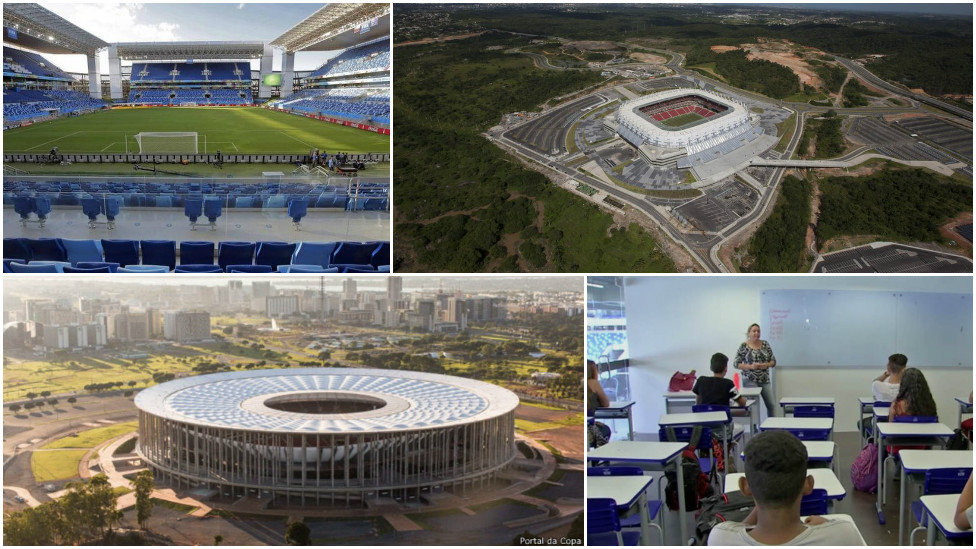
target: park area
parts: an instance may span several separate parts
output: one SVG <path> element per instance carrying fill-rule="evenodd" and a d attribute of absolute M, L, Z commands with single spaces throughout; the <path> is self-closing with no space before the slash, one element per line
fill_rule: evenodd
<path fill-rule="evenodd" d="M 117 108 L 77 117 L 68 117 L 4 131 L 4 153 L 46 153 L 54 147 L 61 153 L 140 153 L 135 134 L 149 132 L 197 132 L 197 152 L 213 154 L 219 149 L 226 154 L 308 154 L 310 149 L 319 149 L 330 153 L 389 153 L 390 136 L 261 108 L 158 107 L 154 108 Z"/>

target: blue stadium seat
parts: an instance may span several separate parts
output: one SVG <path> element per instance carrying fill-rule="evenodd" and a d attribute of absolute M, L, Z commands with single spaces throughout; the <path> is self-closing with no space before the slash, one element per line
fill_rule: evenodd
<path fill-rule="evenodd" d="M 218 249 L 218 258 L 217 263 L 225 271 L 228 265 L 236 265 L 253 264 L 253 259 L 256 246 L 253 242 L 220 242 Z"/>
<path fill-rule="evenodd" d="M 181 264 L 173 271 L 176 273 L 222 273 L 223 271 L 218 265 L 198 264 Z"/>
<path fill-rule="evenodd" d="M 170 269 L 164 265 L 131 265 L 128 267 L 119 267 L 116 272 L 121 273 L 169 273 Z"/>
<path fill-rule="evenodd" d="M 21 259 L 28 262 L 32 257 L 31 249 L 28 245 L 25 238 L 10 237 L 3 239 L 4 246 L 3 251 L 3 258 L 8 259 Z"/>
<path fill-rule="evenodd" d="M 110 273 L 112 272 L 108 266 L 89 268 L 80 268 L 67 266 L 63 268 L 63 273 Z"/>
<path fill-rule="evenodd" d="M 276 242 L 258 242 L 254 262 L 255 264 L 268 265 L 274 270 L 280 265 L 285 264 L 290 264 L 296 247 L 296 243 Z"/>
<path fill-rule="evenodd" d="M 59 271 L 57 265 L 51 264 L 38 264 L 34 265 L 11 262 L 7 266 L 12 273 L 52 274 L 57 274 Z"/>
<path fill-rule="evenodd" d="M 31 261 L 30 265 L 36 266 L 45 265 L 51 265 L 55 266 L 58 273 L 62 273 L 65 267 L 71 267 L 71 263 L 64 261 L 58 261 L 44 260 L 40 261 L 34 260 L 36 261 Z"/>
<path fill-rule="evenodd" d="M 301 264 L 318 265 L 326 268 L 330 266 L 331 262 L 331 256 L 337 244 L 334 242 L 325 243 L 319 242 L 299 242 L 291 260 L 291 264 Z"/>
<path fill-rule="evenodd" d="M 301 272 L 309 273 L 314 272 L 324 272 L 325 268 L 318 265 L 302 264 L 292 264 L 290 265 L 279 265 L 277 271 L 278 273 Z"/>
<path fill-rule="evenodd" d="M 142 254 L 142 263 L 149 265 L 162 265 L 166 266 L 171 270 L 175 269 L 176 263 L 176 242 L 171 240 L 142 240 L 140 243 Z"/>
<path fill-rule="evenodd" d="M 221 216 L 222 210 L 222 202 L 218 199 L 206 199 L 203 204 L 204 214 L 208 219 L 212 230 L 216 230 L 216 220 Z"/>
<path fill-rule="evenodd" d="M 8 273 L 12 272 L 9 267 L 9 263 L 16 263 L 26 265 L 28 261 L 20 259 L 3 259 L 3 272 Z"/>
<path fill-rule="evenodd" d="M 135 240 L 119 239 L 102 239 L 102 246 L 105 261 L 119 263 L 122 267 L 132 264 L 140 264 L 139 247 L 139 241 Z"/>
<path fill-rule="evenodd" d="M 120 264 L 116 262 L 100 261 L 95 262 L 80 262 L 74 267 L 87 269 L 104 267 L 108 267 L 110 272 L 116 272 L 119 267 L 120 269 Z"/>
<path fill-rule="evenodd" d="M 103 261 L 103 254 L 100 240 L 86 239 L 61 239 L 62 245 L 66 252 L 66 260 L 76 267 L 78 262 L 87 261 Z"/>
<path fill-rule="evenodd" d="M 92 197 L 90 198 L 82 198 L 81 201 L 82 210 L 83 214 L 87 216 L 89 220 L 89 228 L 94 230 L 98 215 L 102 214 L 102 200 L 97 198 Z"/>
<path fill-rule="evenodd" d="M 35 211 L 35 198 L 28 196 L 19 196 L 13 198 L 14 211 L 19 214 L 22 221 L 26 221 L 30 218 L 30 214 Z"/>
<path fill-rule="evenodd" d="M 371 256 L 370 264 L 377 268 L 382 265 L 390 265 L 390 243 L 386 241 L 376 243 L 377 245 Z"/>
<path fill-rule="evenodd" d="M 377 242 L 340 242 L 332 254 L 331 265 L 344 265 L 348 264 L 371 265 L 372 255 L 377 246 Z"/>
<path fill-rule="evenodd" d="M 202 216 L 203 210 L 203 198 L 187 198 L 185 202 L 184 211 L 185 216 L 188 218 L 191 224 L 191 230 L 195 230 L 195 225 L 199 217 Z"/>
<path fill-rule="evenodd" d="M 182 241 L 180 244 L 180 265 L 195 264 L 214 264 L 214 243 L 209 241 Z"/>
<path fill-rule="evenodd" d="M 30 256 L 32 260 L 67 261 L 67 256 L 61 240 L 56 238 L 45 238 L 31 239 L 27 238 L 25 241 L 30 250 Z"/>
<path fill-rule="evenodd" d="M 296 265 L 290 267 L 288 272 L 296 274 L 328 273 L 339 273 L 339 267 L 322 268 L 317 266 L 313 266 L 314 268 L 305 267 Z"/>
<path fill-rule="evenodd" d="M 289 201 L 287 211 L 293 222 L 296 230 L 300 230 L 301 226 L 301 219 L 307 215 L 308 200 L 304 199 L 294 199 Z"/>
<path fill-rule="evenodd" d="M 226 268 L 226 272 L 231 273 L 257 273 L 264 274 L 272 272 L 272 268 L 267 265 L 256 265 L 248 264 L 246 265 L 228 265 Z"/>

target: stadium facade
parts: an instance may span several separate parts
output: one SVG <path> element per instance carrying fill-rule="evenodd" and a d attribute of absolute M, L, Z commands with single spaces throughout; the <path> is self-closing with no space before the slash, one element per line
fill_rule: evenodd
<path fill-rule="evenodd" d="M 177 379 L 142 391 L 134 400 L 139 412 L 139 452 L 159 480 L 181 488 L 216 490 L 220 494 L 237 497 L 247 495 L 290 503 L 355 505 L 383 497 L 406 498 L 433 492 L 459 493 L 486 485 L 516 457 L 514 415 L 519 399 L 506 389 L 478 381 L 435 374 L 389 370 L 304 368 L 221 373 Z"/>
<path fill-rule="evenodd" d="M 641 155 L 653 163 L 661 159 L 672 160 L 677 157 L 695 154 L 725 144 L 753 129 L 759 122 L 745 106 L 725 96 L 706 90 L 676 89 L 637 98 L 624 102 L 617 110 L 615 130 L 619 135 L 638 149 Z M 690 113 L 697 114 L 701 119 L 676 127 L 668 127 L 664 121 L 668 119 Z"/>

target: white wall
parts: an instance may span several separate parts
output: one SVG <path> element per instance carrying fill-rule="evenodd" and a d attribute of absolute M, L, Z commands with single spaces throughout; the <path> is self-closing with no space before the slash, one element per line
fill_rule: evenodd
<path fill-rule="evenodd" d="M 628 331 L 631 391 L 634 396 L 634 428 L 639 433 L 657 433 L 659 417 L 665 412 L 662 392 L 666 391 L 671 375 L 677 370 L 685 372 L 696 368 L 698 375 L 710 375 L 709 360 L 713 353 L 722 352 L 732 359 L 750 323 L 760 322 L 760 291 L 769 289 L 854 290 L 887 290 L 972 293 L 974 279 L 970 276 L 953 277 L 947 276 L 919 277 L 890 276 L 850 277 L 816 276 L 685 276 L 625 277 L 624 292 Z M 784 396 L 834 396 L 837 402 L 836 431 L 856 431 L 857 397 L 870 395 L 870 382 L 883 371 L 887 360 L 887 354 L 878 357 L 877 367 L 859 368 L 776 367 L 773 371 L 777 398 Z M 953 427 L 958 410 L 952 397 L 966 397 L 973 386 L 972 369 L 946 368 L 925 368 L 926 377 L 938 405 L 940 420 Z M 729 377 L 735 372 L 730 363 Z"/>

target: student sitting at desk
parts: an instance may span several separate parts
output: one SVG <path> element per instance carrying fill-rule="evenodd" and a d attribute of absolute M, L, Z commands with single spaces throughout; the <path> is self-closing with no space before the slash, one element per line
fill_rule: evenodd
<path fill-rule="evenodd" d="M 872 391 L 875 401 L 889 402 L 893 402 L 896 398 L 899 391 L 899 387 L 903 373 L 907 365 L 907 357 L 902 354 L 894 354 L 889 356 L 885 372 L 875 379 L 872 385 Z"/>
<path fill-rule="evenodd" d="M 609 399 L 599 382 L 598 377 L 598 368 L 596 363 L 591 360 L 587 360 L 587 413 L 588 417 L 594 416 L 597 408 L 605 407 L 609 406 Z M 588 431 L 589 443 L 590 447 L 598 447 L 608 443 L 611 435 L 611 432 L 608 426 L 601 422 L 593 421 L 590 425 Z"/>
<path fill-rule="evenodd" d="M 729 360 L 727 356 L 721 353 L 715 353 L 711 358 L 710 370 L 714 373 L 712 377 L 701 377 L 697 379 L 692 391 L 696 396 L 696 404 L 705 404 L 729 406 L 731 401 L 735 401 L 740 406 L 745 406 L 747 400 L 739 395 L 733 382 L 725 377 L 727 373 Z M 734 425 L 730 423 L 722 429 L 713 430 L 715 440 L 724 441 L 732 438 Z M 729 447 L 730 455 L 734 455 L 734 442 Z M 719 470 L 723 470 L 725 464 L 719 463 Z M 728 472 L 732 472 L 731 465 L 735 461 L 729 460 L 730 468 Z"/>
<path fill-rule="evenodd" d="M 756 507 L 743 522 L 726 522 L 716 525 L 709 534 L 708 545 L 740 546 L 745 545 L 865 545 L 853 522 L 811 516 L 801 523 L 800 512 L 802 496 L 811 493 L 814 487 L 813 477 L 806 474 L 807 452 L 801 441 L 787 431 L 763 431 L 752 438 L 745 447 L 745 475 L 739 481 L 739 489 L 743 494 L 754 498 Z"/>
<path fill-rule="evenodd" d="M 973 477 L 971 473 L 967 482 L 961 494 L 958 502 L 954 519 L 954 523 L 956 527 L 962 530 L 972 529 L 973 515 Z"/>
<path fill-rule="evenodd" d="M 889 422 L 898 416 L 919 416 L 938 417 L 937 408 L 924 375 L 918 368 L 907 368 L 903 374 L 898 393 L 889 410 Z M 901 449 L 925 449 L 927 446 L 904 446 L 892 447 L 888 446 L 887 450 L 896 456 Z"/>

